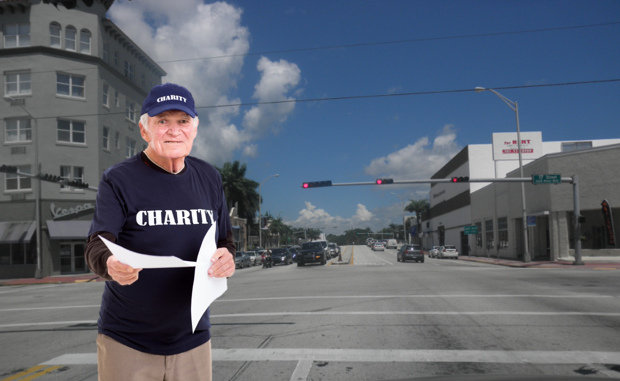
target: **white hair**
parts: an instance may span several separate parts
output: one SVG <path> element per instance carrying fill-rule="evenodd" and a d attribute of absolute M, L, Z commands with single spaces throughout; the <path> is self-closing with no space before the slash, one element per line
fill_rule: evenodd
<path fill-rule="evenodd" d="M 148 113 L 145 113 L 140 116 L 139 123 L 143 125 L 145 129 L 148 129 L 149 128 L 149 124 L 148 124 L 150 116 L 149 117 Z M 192 124 L 194 128 L 197 128 L 199 121 L 198 117 L 197 116 L 192 118 L 191 115 L 190 117 L 192 120 Z"/>

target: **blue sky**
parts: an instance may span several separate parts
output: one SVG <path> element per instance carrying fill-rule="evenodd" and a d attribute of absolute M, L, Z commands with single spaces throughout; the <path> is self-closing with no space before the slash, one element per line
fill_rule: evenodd
<path fill-rule="evenodd" d="M 200 108 L 200 132 L 192 153 L 218 166 L 233 159 L 247 164 L 247 176 L 259 183 L 276 173 L 281 175 L 262 184 L 263 210 L 297 226 L 320 228 L 329 233 L 356 227 L 380 228 L 390 223 L 402 223 L 404 201 L 427 197 L 429 186 L 300 188 L 303 181 L 331 179 L 335 182 L 373 181 L 377 176 L 404 179 L 428 178 L 467 144 L 489 144 L 492 132 L 514 132 L 514 113 L 491 93 L 464 92 L 359 98 L 363 96 L 473 89 L 477 86 L 496 88 L 611 79 L 620 79 L 620 2 L 615 0 L 581 1 L 534 1 L 299 0 L 240 0 L 221 2 L 186 0 L 116 1 L 107 15 L 169 73 L 165 80 L 187 86 L 193 93 Z M 499 90 L 507 97 L 519 103 L 521 131 L 541 131 L 544 141 L 620 138 L 620 81 L 608 83 Z M 307 101 L 345 96 L 353 99 Z M 289 103 L 269 104 L 265 102 L 282 100 Z"/>

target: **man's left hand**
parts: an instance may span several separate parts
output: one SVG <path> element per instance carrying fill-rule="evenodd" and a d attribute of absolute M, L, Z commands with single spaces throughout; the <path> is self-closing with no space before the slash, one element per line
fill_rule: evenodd
<path fill-rule="evenodd" d="M 218 248 L 216 252 L 213 255 L 211 260 L 212 264 L 208 271 L 208 275 L 212 277 L 222 278 L 223 277 L 229 277 L 233 275 L 235 271 L 235 262 L 232 254 L 225 248 Z"/>

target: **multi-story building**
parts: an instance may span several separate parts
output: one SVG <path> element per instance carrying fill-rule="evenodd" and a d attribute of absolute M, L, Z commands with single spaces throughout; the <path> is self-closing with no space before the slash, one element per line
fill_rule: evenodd
<path fill-rule="evenodd" d="M 422 223 L 422 240 L 424 247 L 429 248 L 434 245 L 455 245 L 461 254 L 523 259 L 522 203 L 519 183 L 464 183 L 436 183 L 431 186 L 429 194 L 430 214 Z M 519 177 L 517 154 L 514 144 L 517 134 L 495 134 L 502 138 L 492 144 L 478 144 L 466 146 L 438 171 L 431 178 L 438 179 L 457 177 L 468 177 L 472 179 L 488 179 L 510 177 Z M 620 143 L 620 139 L 603 139 L 587 141 L 543 141 L 541 132 L 522 132 L 522 139 L 526 145 L 522 147 L 524 176 L 528 177 L 538 172 L 532 172 L 548 154 L 564 153 L 562 176 L 569 177 L 580 172 L 587 171 L 589 167 L 577 156 L 568 153 Z M 536 236 L 547 232 L 541 228 L 536 231 L 532 228 L 528 238 L 528 246 L 532 259 L 550 259 L 568 255 L 568 237 L 555 252 L 546 246 L 549 241 Z M 548 189 L 525 184 L 527 217 L 540 220 L 538 225 L 542 227 L 544 211 L 554 210 L 551 205 L 541 206 L 541 199 L 552 200 L 553 193 L 548 193 Z M 465 226 L 476 226 L 476 235 L 465 234 Z M 555 215 L 566 223 L 566 209 Z M 593 180 L 600 184 L 604 183 L 604 179 Z M 570 171 L 571 160 L 575 160 Z"/>
<path fill-rule="evenodd" d="M 84 245 L 95 203 L 96 192 L 66 186 L 19 174 L 51 174 L 69 180 L 80 180 L 96 187 L 103 171 L 111 165 L 135 154 L 145 146 L 137 126 L 141 104 L 151 86 L 160 83 L 166 72 L 105 16 L 114 0 L 0 0 L 0 65 L 3 96 L 0 102 L 0 165 L 17 166 L 19 173 L 0 173 L 0 277 L 29 277 L 89 271 L 83 259 Z"/>

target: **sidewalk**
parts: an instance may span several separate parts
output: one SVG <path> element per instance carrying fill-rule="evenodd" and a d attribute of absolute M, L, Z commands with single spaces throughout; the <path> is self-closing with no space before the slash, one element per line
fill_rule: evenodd
<path fill-rule="evenodd" d="M 35 278 L 2 279 L 0 279 L 0 286 L 13 286 L 17 285 L 40 284 L 51 284 L 74 283 L 78 283 L 100 281 L 104 281 L 104 279 L 94 274 L 90 273 L 85 274 L 65 275 L 52 276 L 44 277 L 39 279 Z"/>
<path fill-rule="evenodd" d="M 583 265 L 573 265 L 574 259 L 575 258 L 571 257 L 562 258 L 556 261 L 532 261 L 527 263 L 520 261 L 507 259 L 503 259 L 469 256 L 459 256 L 459 260 L 493 264 L 502 266 L 526 268 L 580 268 L 608 270 L 620 270 L 620 257 L 582 257 Z"/>

